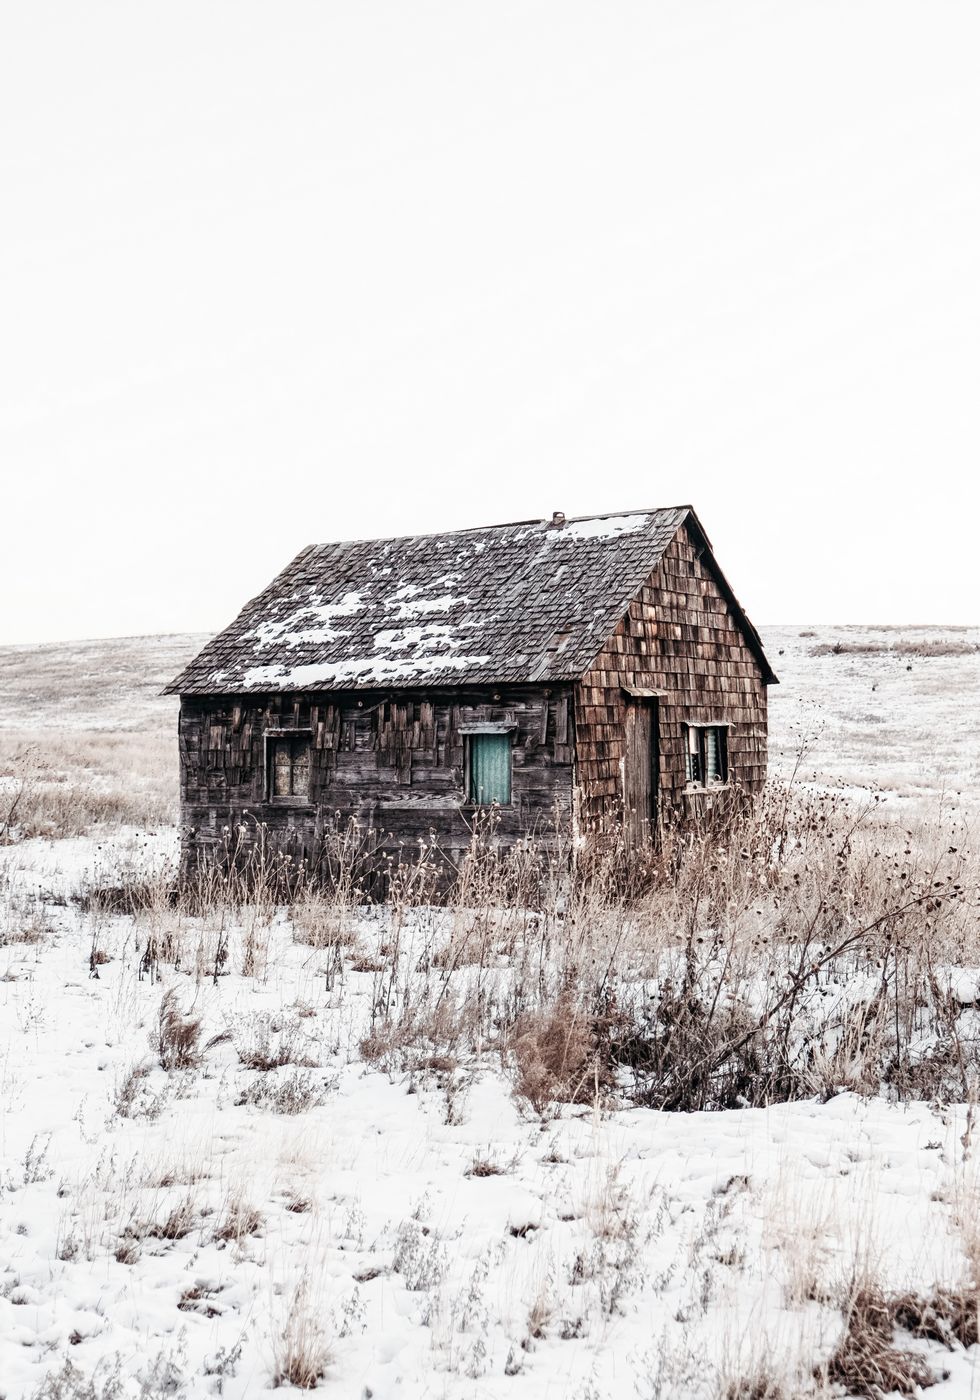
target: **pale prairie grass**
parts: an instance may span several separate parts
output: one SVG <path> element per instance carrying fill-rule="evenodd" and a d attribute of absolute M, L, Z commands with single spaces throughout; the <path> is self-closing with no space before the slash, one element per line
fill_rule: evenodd
<path fill-rule="evenodd" d="M 314 1389 L 325 1377 L 332 1358 L 323 1321 L 324 1310 L 320 1301 L 311 1292 L 305 1278 L 292 1291 L 286 1309 L 286 1316 L 274 1338 L 274 1356 L 273 1387 L 290 1385 L 298 1389 Z"/>
<path fill-rule="evenodd" d="M 765 1204 L 762 1246 L 771 1252 L 773 1273 L 782 1290 L 784 1305 L 792 1309 L 802 1309 L 812 1302 L 826 1302 L 831 1294 L 827 1281 L 833 1262 L 832 1244 L 842 1217 L 843 1207 L 831 1196 L 802 1191 L 798 1182 L 782 1180 Z"/>
<path fill-rule="evenodd" d="M 82 835 L 96 827 L 122 824 L 142 827 L 172 824 L 177 812 L 176 744 L 173 735 L 160 733 L 78 731 L 32 730 L 22 731 L 0 730 L 0 843 L 36 837 L 61 838 Z"/>

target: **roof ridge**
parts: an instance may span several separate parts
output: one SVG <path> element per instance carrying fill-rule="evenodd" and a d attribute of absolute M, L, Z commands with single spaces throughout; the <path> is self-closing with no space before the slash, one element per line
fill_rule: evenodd
<path fill-rule="evenodd" d="M 317 540 L 307 545 L 305 549 L 321 549 L 329 546 L 383 543 L 414 539 L 433 539 L 445 536 L 477 534 L 499 529 L 526 527 L 536 525 L 547 526 L 551 524 L 551 517 L 533 517 L 521 520 L 503 521 L 486 524 L 427 531 L 417 531 L 404 534 L 371 536 L 360 536 L 348 539 Z M 663 505 L 621 510 L 615 509 L 566 518 L 564 524 L 581 523 L 586 521 L 693 510 L 690 504 Z"/>

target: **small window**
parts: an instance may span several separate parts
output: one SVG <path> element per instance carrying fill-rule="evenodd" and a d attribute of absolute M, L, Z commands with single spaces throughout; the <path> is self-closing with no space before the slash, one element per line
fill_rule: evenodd
<path fill-rule="evenodd" d="M 273 799 L 307 799 L 309 795 L 310 775 L 310 757 L 311 743 L 309 735 L 289 736 L 279 736 L 269 738 L 268 753 L 269 766 L 268 777 L 268 794 Z"/>
<path fill-rule="evenodd" d="M 473 733 L 468 736 L 468 801 L 480 806 L 507 805 L 511 800 L 511 739 L 509 733 Z"/>
<path fill-rule="evenodd" d="M 686 756 L 686 778 L 689 786 L 704 787 L 724 785 L 728 779 L 727 726 L 709 726 L 689 725 L 687 729 Z"/>

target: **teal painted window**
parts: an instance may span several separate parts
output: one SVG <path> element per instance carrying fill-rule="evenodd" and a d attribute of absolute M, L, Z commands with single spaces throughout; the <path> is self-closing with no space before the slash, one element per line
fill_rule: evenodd
<path fill-rule="evenodd" d="M 687 727 L 687 739 L 685 750 L 687 784 L 695 787 L 724 785 L 728 779 L 727 726 L 708 726 L 692 725 Z"/>
<path fill-rule="evenodd" d="M 509 804 L 511 800 L 511 741 L 508 733 L 477 733 L 469 735 L 469 800 L 478 805 Z"/>
<path fill-rule="evenodd" d="M 705 781 L 709 784 L 723 780 L 721 764 L 719 729 L 710 726 L 703 731 L 705 762 L 704 760 Z"/>

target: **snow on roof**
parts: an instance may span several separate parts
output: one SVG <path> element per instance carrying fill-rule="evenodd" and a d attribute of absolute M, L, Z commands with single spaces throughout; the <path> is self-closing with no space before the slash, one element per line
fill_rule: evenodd
<path fill-rule="evenodd" d="M 566 539 L 607 539 L 644 529 L 649 524 L 649 516 L 640 512 L 623 515 L 569 521 L 561 531 L 552 531 L 552 539 L 559 535 Z"/>
<path fill-rule="evenodd" d="M 554 522 L 525 522 L 436 535 L 309 545 L 167 688 L 183 694 L 262 692 L 416 685 L 544 681 L 576 678 L 588 668 L 690 512 L 689 506 Z"/>

